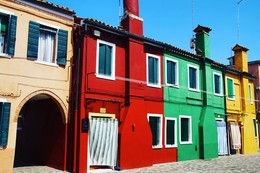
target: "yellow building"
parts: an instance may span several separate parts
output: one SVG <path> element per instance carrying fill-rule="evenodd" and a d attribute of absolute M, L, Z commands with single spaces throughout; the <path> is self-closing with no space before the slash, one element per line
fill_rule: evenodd
<path fill-rule="evenodd" d="M 49 3 L 44 0 L 1 0 L 0 3 L 0 106 L 0 173 L 11 173 L 14 166 L 39 165 L 48 165 L 59 169 L 64 170 L 66 166 L 66 147 L 67 136 L 66 136 L 68 117 L 68 107 L 70 82 L 71 60 L 73 56 L 72 43 L 72 32 L 74 16 L 74 11 Z"/>
<path fill-rule="evenodd" d="M 257 129 L 256 122 L 255 102 L 253 76 L 248 73 L 248 60 L 247 53 L 248 49 L 237 44 L 232 50 L 234 51 L 234 57 L 230 57 L 230 66 L 227 68 L 225 80 L 226 84 L 226 105 L 227 117 L 229 132 L 231 153 L 237 153 L 248 154 L 257 153 L 258 151 Z"/>

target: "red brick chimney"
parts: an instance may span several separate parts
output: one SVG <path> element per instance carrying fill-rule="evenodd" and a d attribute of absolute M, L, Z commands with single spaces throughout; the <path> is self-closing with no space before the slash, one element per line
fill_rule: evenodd
<path fill-rule="evenodd" d="M 123 26 L 123 28 L 131 33 L 136 34 L 142 36 L 143 36 L 143 19 L 139 17 L 139 4 L 138 0 L 124 0 L 124 15 L 121 21 L 121 26 Z"/>

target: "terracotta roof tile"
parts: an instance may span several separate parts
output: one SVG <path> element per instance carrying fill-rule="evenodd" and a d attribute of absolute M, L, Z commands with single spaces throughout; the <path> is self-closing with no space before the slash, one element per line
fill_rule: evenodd
<path fill-rule="evenodd" d="M 49 2 L 46 0 L 35 0 L 38 2 L 53 6 L 53 7 L 61 9 L 74 14 L 77 13 L 73 10 L 72 10 L 67 7 L 62 6 L 55 4 L 51 2 Z"/>

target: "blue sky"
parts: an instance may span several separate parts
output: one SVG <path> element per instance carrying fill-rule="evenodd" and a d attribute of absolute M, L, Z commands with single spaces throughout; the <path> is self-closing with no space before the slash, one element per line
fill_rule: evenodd
<path fill-rule="evenodd" d="M 260 0 L 243 0 L 239 5 L 240 13 L 239 28 L 240 34 L 238 42 L 238 0 L 194 0 L 194 24 L 195 28 L 199 24 L 211 28 L 212 30 L 210 34 L 211 54 L 212 59 L 223 64 L 228 64 L 227 58 L 234 54 L 230 49 L 238 43 L 243 46 L 249 48 L 248 55 L 249 62 L 250 61 L 260 60 Z M 139 0 L 140 17 L 144 19 L 144 36 L 161 41 L 191 52 L 193 51 L 189 47 L 189 41 L 192 36 L 192 0 Z M 119 0 L 47 0 L 59 5 L 65 6 L 76 11 L 78 17 L 93 18 L 114 26 L 119 26 Z M 121 15 L 122 13 L 122 0 L 121 0 Z"/>

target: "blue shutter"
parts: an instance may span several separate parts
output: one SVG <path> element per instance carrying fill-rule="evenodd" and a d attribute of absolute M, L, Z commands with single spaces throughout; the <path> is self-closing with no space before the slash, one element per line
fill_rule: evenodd
<path fill-rule="evenodd" d="M 10 15 L 9 20 L 8 26 L 7 39 L 6 51 L 5 51 L 7 54 L 14 55 L 15 48 L 16 34 L 16 29 L 17 17 L 12 15 Z"/>
<path fill-rule="evenodd" d="M 62 65 L 66 65 L 67 57 L 67 45 L 68 35 L 68 31 L 63 30 L 59 30 L 58 33 L 58 43 L 57 58 L 57 64 Z"/>
<path fill-rule="evenodd" d="M 28 42 L 27 58 L 28 57 L 30 59 L 36 60 L 38 55 L 38 46 L 39 36 L 40 28 L 40 24 L 36 22 L 30 21 L 29 24 Z"/>
<path fill-rule="evenodd" d="M 154 58 L 150 57 L 148 57 L 148 83 L 154 83 L 154 67 L 153 69 L 154 65 L 153 67 L 154 62 Z"/>
<path fill-rule="evenodd" d="M 10 110 L 11 104 L 9 103 L 0 103 L 0 146 L 7 146 L 8 138 L 9 124 L 10 114 Z"/>
<path fill-rule="evenodd" d="M 158 84 L 158 79 L 159 75 L 158 77 L 159 72 L 158 65 L 158 59 L 154 58 L 153 57 L 154 61 L 154 65 L 153 63 L 154 69 L 153 67 L 154 75 L 153 79 L 154 77 L 154 84 Z"/>

